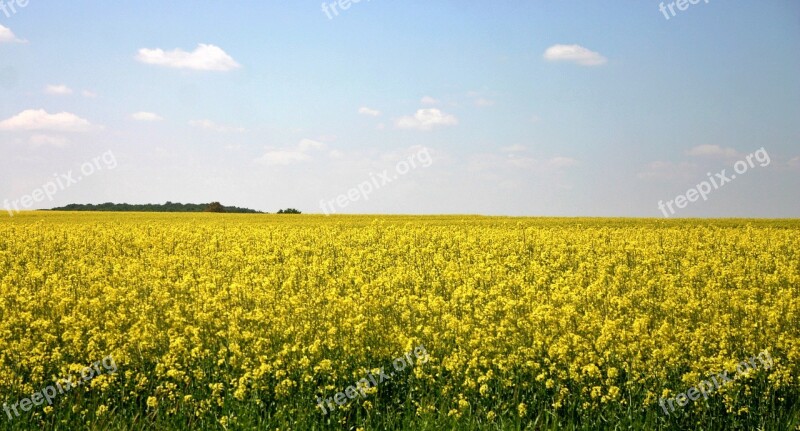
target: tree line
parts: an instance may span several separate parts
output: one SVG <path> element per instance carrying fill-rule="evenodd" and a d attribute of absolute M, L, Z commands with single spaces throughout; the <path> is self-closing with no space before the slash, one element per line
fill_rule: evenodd
<path fill-rule="evenodd" d="M 224 206 L 218 202 L 195 204 L 190 203 L 186 204 L 178 203 L 174 203 L 169 201 L 164 204 L 126 204 L 128 203 L 117 204 L 109 202 L 101 204 L 70 204 L 62 207 L 52 208 L 51 211 L 78 211 L 123 212 L 175 212 L 196 213 L 203 212 L 265 214 L 264 212 L 246 208 L 242 208 L 234 206 Z M 301 212 L 292 208 L 284 210 L 282 209 L 277 212 L 279 214 L 300 214 Z"/>

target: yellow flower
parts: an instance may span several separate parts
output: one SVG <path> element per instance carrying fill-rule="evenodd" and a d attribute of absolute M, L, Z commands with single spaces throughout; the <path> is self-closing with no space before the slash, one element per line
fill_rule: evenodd
<path fill-rule="evenodd" d="M 152 397 L 152 396 L 147 398 L 147 402 L 146 403 L 148 407 L 153 408 L 157 408 L 158 406 L 158 401 L 156 397 Z"/>

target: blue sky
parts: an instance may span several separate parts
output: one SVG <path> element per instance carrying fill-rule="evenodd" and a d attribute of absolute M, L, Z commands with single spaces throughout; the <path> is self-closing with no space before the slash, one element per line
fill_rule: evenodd
<path fill-rule="evenodd" d="M 657 202 L 674 200 L 724 168 L 730 175 L 736 163 L 763 148 L 770 163 L 753 163 L 733 181 L 667 215 L 671 217 L 799 217 L 800 209 L 800 5 L 796 0 L 761 2 L 711 0 L 660 11 L 660 2 L 499 1 L 411 1 L 365 0 L 325 13 L 320 2 L 90 1 L 12 3 L 5 0 L 0 19 L 0 200 L 35 209 L 74 203 L 220 202 L 272 212 L 293 206 L 306 212 L 664 217 Z M 20 200 L 72 170 L 81 179 L 32 204 Z M 80 175 L 81 166 L 95 159 L 95 169 Z M 113 153 L 113 168 L 96 157 Z"/>

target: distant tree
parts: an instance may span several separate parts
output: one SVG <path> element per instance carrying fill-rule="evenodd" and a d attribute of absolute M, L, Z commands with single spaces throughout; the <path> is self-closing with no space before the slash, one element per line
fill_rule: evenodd
<path fill-rule="evenodd" d="M 109 202 L 97 205 L 89 204 L 70 204 L 66 206 L 52 209 L 54 211 L 106 211 L 129 212 L 167 212 L 188 213 L 211 212 L 263 214 L 262 212 L 250 209 L 231 206 L 225 207 L 217 202 L 210 204 L 193 204 L 189 203 L 185 204 L 168 201 L 166 204 L 116 204 Z"/>
<path fill-rule="evenodd" d="M 277 212 L 277 214 L 302 214 L 301 211 L 298 210 L 293 208 L 289 208 L 285 210 L 282 209 Z"/>
<path fill-rule="evenodd" d="M 225 207 L 220 204 L 222 203 L 216 202 L 211 202 L 204 210 L 204 212 L 222 213 L 226 212 Z"/>

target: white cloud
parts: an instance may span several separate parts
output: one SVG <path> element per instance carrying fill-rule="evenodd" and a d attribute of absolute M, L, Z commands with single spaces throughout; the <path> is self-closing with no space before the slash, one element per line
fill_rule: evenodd
<path fill-rule="evenodd" d="M 288 165 L 309 160 L 310 156 L 302 151 L 294 150 L 268 150 L 266 153 L 256 160 L 257 163 L 270 166 L 277 165 Z"/>
<path fill-rule="evenodd" d="M 244 128 L 238 127 L 232 127 L 218 124 L 210 120 L 205 119 L 203 120 L 195 120 L 189 121 L 189 125 L 198 128 L 218 132 L 222 133 L 231 132 L 235 132 L 240 133 L 246 131 Z"/>
<path fill-rule="evenodd" d="M 513 167 L 534 170 L 541 166 L 543 164 L 535 158 L 526 156 L 511 156 L 504 159 L 499 159 L 493 164 L 491 163 L 492 159 L 487 159 L 485 167 L 499 168 Z M 476 166 L 481 166 L 480 161 Z"/>
<path fill-rule="evenodd" d="M 138 121 L 151 122 L 161 121 L 164 119 L 157 114 L 149 112 L 136 112 L 129 117 L 134 120 Z"/>
<path fill-rule="evenodd" d="M 420 103 L 424 105 L 436 105 L 440 103 L 439 100 L 429 96 L 425 96 L 421 99 Z"/>
<path fill-rule="evenodd" d="M 528 151 L 526 147 L 520 144 L 516 144 L 516 145 L 509 146 L 501 148 L 501 151 L 507 153 L 515 153 Z"/>
<path fill-rule="evenodd" d="M 597 66 L 607 63 L 607 59 L 599 53 L 590 50 L 579 45 L 567 45 L 557 44 L 547 49 L 543 56 L 545 60 L 554 62 L 561 61 L 572 62 L 584 66 Z"/>
<path fill-rule="evenodd" d="M 444 113 L 438 109 L 431 108 L 429 109 L 420 109 L 412 116 L 408 116 L 402 117 L 396 120 L 396 127 L 403 129 L 413 129 L 426 131 L 438 126 L 452 126 L 458 124 L 458 119 L 452 115 Z"/>
<path fill-rule="evenodd" d="M 0 130 L 11 131 L 27 131 L 44 130 L 70 132 L 85 132 L 93 130 L 95 127 L 88 121 L 79 117 L 73 113 L 64 112 L 56 114 L 49 114 L 44 109 L 36 110 L 30 109 L 22 112 L 10 118 L 0 122 Z"/>
<path fill-rule="evenodd" d="M 74 91 L 65 85 L 49 85 L 45 87 L 44 92 L 51 95 L 70 95 Z"/>
<path fill-rule="evenodd" d="M 43 135 L 38 134 L 30 137 L 29 141 L 32 146 L 37 147 L 44 146 L 65 147 L 70 141 L 64 137 L 60 136 L 55 136 Z"/>
<path fill-rule="evenodd" d="M 206 71 L 228 71 L 242 67 L 233 58 L 220 48 L 213 45 L 203 44 L 199 44 L 197 48 L 191 52 L 184 51 L 180 49 L 176 49 L 171 51 L 165 51 L 161 49 L 150 49 L 144 48 L 140 49 L 137 56 L 137 60 L 143 63 L 173 68 L 181 68 Z"/>
<path fill-rule="evenodd" d="M 511 169 L 522 169 L 538 175 L 564 174 L 566 169 L 580 165 L 579 161 L 572 158 L 561 156 L 555 156 L 543 159 L 537 158 L 524 154 L 523 151 L 528 151 L 524 146 L 515 145 L 501 150 L 506 155 L 490 154 L 481 154 L 473 156 L 468 165 L 468 169 L 472 171 L 493 172 L 505 172 Z"/>
<path fill-rule="evenodd" d="M 20 39 L 16 37 L 12 31 L 8 28 L 0 24 L 0 43 L 23 43 L 27 41 Z"/>
<path fill-rule="evenodd" d="M 47 85 L 44 89 L 44 94 L 55 95 L 61 95 L 59 96 L 71 95 L 74 93 L 73 89 L 63 84 L 57 85 Z M 81 95 L 86 98 L 96 98 L 97 94 L 91 91 L 87 90 L 82 90 Z"/>
<path fill-rule="evenodd" d="M 303 139 L 298 145 L 298 149 L 305 152 L 311 150 L 320 150 L 326 148 L 325 144 L 320 142 L 309 139 Z"/>
<path fill-rule="evenodd" d="M 512 156 L 507 159 L 507 163 L 514 167 L 535 170 L 541 172 L 558 171 L 567 168 L 576 166 L 580 163 L 575 159 L 558 156 L 548 159 L 541 160 L 530 157 L 518 157 Z"/>
<path fill-rule="evenodd" d="M 311 157 L 310 153 L 315 150 L 323 150 L 326 148 L 325 144 L 320 142 L 309 139 L 304 139 L 299 142 L 295 148 L 279 149 L 268 149 L 265 154 L 255 160 L 256 163 L 269 166 L 284 165 L 289 165 L 309 161 Z M 335 151 L 330 152 L 334 153 Z"/>
<path fill-rule="evenodd" d="M 697 165 L 687 162 L 675 163 L 667 161 L 656 161 L 646 165 L 643 170 L 636 174 L 638 178 L 648 180 L 673 180 L 677 179 L 684 180 L 688 180 L 696 177 L 696 173 Z"/>
<path fill-rule="evenodd" d="M 553 168 L 558 169 L 572 167 L 579 165 L 579 161 L 568 157 L 557 156 L 550 159 L 546 161 L 546 165 Z"/>
<path fill-rule="evenodd" d="M 497 94 L 485 89 L 477 91 L 473 90 L 466 93 L 466 97 L 470 99 L 470 102 L 473 106 L 481 108 L 490 107 L 496 105 L 496 101 L 494 98 Z"/>
<path fill-rule="evenodd" d="M 377 117 L 381 115 L 381 111 L 373 109 L 366 107 L 361 107 L 358 112 L 359 114 L 368 116 Z"/>
<path fill-rule="evenodd" d="M 718 145 L 699 145 L 687 151 L 686 154 L 690 156 L 701 157 L 735 158 L 739 156 L 739 152 L 732 148 L 724 148 Z"/>

